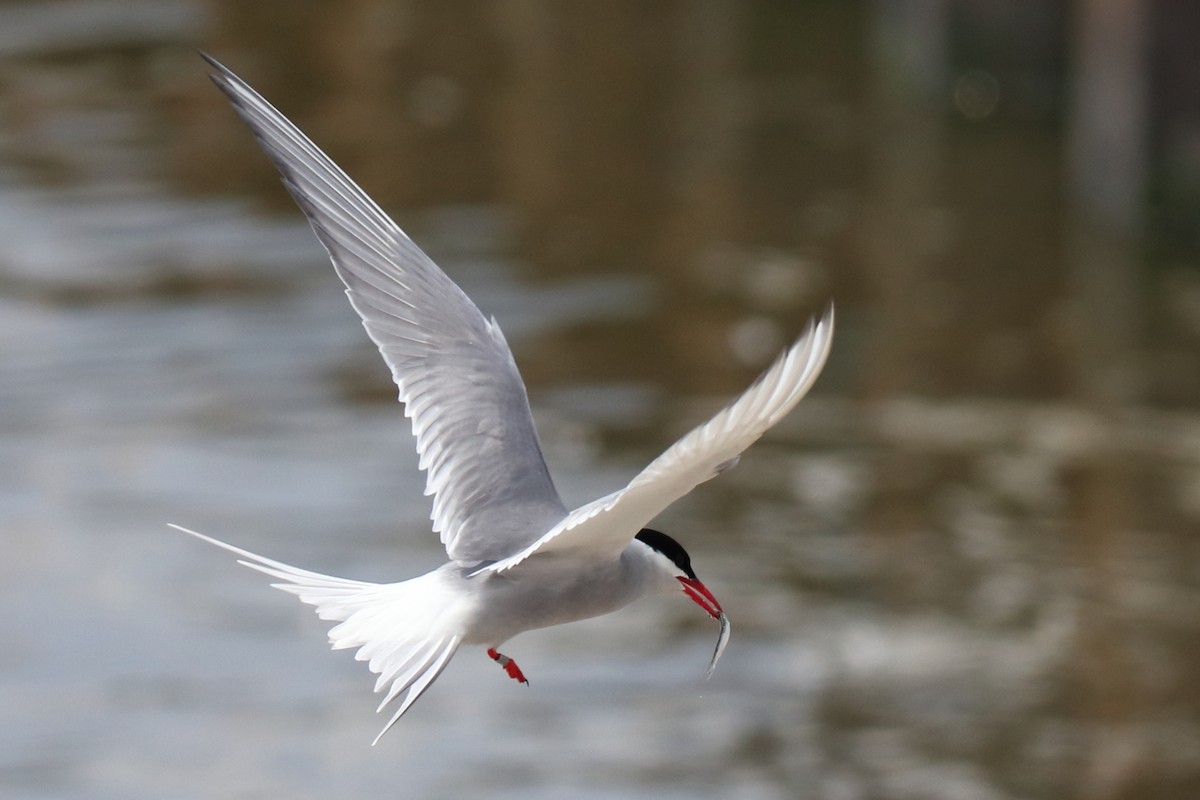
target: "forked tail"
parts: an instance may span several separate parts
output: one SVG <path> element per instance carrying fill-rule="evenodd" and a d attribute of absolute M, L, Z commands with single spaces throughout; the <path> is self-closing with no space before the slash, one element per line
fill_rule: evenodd
<path fill-rule="evenodd" d="M 403 694 L 399 707 L 372 743 L 376 744 L 444 670 L 462 641 L 462 635 L 451 626 L 439 625 L 446 607 L 445 596 L 439 589 L 437 572 L 400 583 L 381 584 L 344 579 L 301 569 L 258 555 L 172 523 L 174 528 L 241 556 L 239 563 L 280 580 L 272 586 L 295 595 L 304 603 L 314 606 L 320 619 L 338 622 L 328 633 L 331 645 L 334 650 L 358 648 L 355 659 L 367 662 L 370 670 L 378 675 L 375 692 L 387 690 L 377 712 Z"/>

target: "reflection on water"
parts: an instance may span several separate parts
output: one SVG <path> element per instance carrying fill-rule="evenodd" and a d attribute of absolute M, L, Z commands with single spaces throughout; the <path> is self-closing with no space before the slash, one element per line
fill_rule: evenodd
<path fill-rule="evenodd" d="M 1200 791 L 1200 706 L 1191 687 L 1200 659 L 1200 290 L 1194 241 L 1194 93 L 1188 94 L 1192 44 L 1175 42 L 1192 12 L 1128 3 L 1111 19 L 1082 3 L 1069 21 L 1050 3 L 991 14 L 968 5 L 892 2 L 656 6 L 370 2 L 297 10 L 284 3 L 30 2 L 0 9 L 0 511 L 6 555 L 0 562 L 0 790 L 16 798 L 435 797 L 1194 798 Z M 501 680 L 481 654 L 466 652 L 377 749 L 368 675 L 347 657 L 323 652 L 323 629 L 310 615 L 222 556 L 164 528 L 174 520 L 307 567 L 375 581 L 409 577 L 441 563 L 405 423 L 386 375 L 310 234 L 189 48 L 198 43 L 228 61 L 325 145 L 504 327 L 527 379 L 546 451 L 568 503 L 610 491 L 743 384 L 829 295 L 839 302 L 835 355 L 815 394 L 734 469 L 664 516 L 732 614 L 738 632 L 711 682 L 702 679 L 715 631 L 685 603 L 649 602 L 621 614 L 516 640 L 531 688 Z M 1138 58 L 1142 31 L 1155 43 L 1152 59 Z"/>

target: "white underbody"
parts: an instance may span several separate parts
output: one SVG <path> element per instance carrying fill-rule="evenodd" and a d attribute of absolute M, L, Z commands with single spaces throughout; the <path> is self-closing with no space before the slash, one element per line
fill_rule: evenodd
<path fill-rule="evenodd" d="M 294 567 L 253 553 L 193 531 L 180 529 L 239 555 L 245 565 L 276 578 L 275 587 L 296 595 L 301 601 L 315 607 L 320 619 L 338 623 L 328 633 L 333 649 L 357 649 L 356 660 L 366 661 L 371 671 L 379 675 L 375 691 L 388 690 L 381 707 L 405 692 L 405 698 L 387 726 L 395 722 L 439 674 L 461 644 L 497 647 L 521 632 L 586 619 L 616 611 L 645 595 L 678 591 L 679 583 L 662 567 L 663 557 L 635 538 L 615 559 L 599 560 L 561 553 L 538 554 L 523 561 L 520 567 L 502 572 L 479 571 L 479 565 L 450 562 L 426 574 L 401 582 L 381 584 L 340 578 Z"/>

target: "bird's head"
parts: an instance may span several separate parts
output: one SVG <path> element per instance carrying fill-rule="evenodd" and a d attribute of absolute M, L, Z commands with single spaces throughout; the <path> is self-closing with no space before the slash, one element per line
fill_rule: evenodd
<path fill-rule="evenodd" d="M 685 594 L 714 619 L 720 619 L 723 614 L 721 606 L 711 592 L 697 577 L 691 565 L 690 557 L 684 548 L 674 539 L 666 534 L 650 529 L 642 529 L 635 538 L 651 549 L 656 557 L 654 561 L 662 571 L 668 574 L 676 580 Z"/>
<path fill-rule="evenodd" d="M 668 583 L 672 577 L 689 598 L 720 624 L 720 631 L 716 647 L 708 668 L 708 675 L 711 675 L 730 637 L 730 623 L 720 604 L 709 590 L 697 577 L 691 566 L 690 556 L 678 542 L 666 534 L 650 529 L 642 529 L 634 538 L 650 549 L 652 561 L 667 578 Z"/>

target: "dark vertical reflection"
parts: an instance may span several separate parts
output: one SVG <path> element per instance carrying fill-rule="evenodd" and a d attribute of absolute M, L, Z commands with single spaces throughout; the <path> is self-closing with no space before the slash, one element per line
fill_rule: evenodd
<path fill-rule="evenodd" d="M 704 300 L 697 285 L 704 262 L 721 257 L 721 251 L 744 235 L 739 197 L 741 173 L 745 163 L 746 100 L 738 91 L 744 71 L 739 47 L 744 40 L 745 12 L 732 3 L 706 2 L 697 4 L 692 13 L 681 15 L 670 45 L 674 55 L 673 91 L 668 99 L 670 128 L 666 147 L 670 165 L 663 177 L 662 207 L 658 209 L 659 223 L 648 259 L 663 271 L 670 283 L 664 302 L 669 321 L 665 332 L 682 356 L 671 367 L 678 375 L 695 374 L 720 368 L 729 356 L 729 318 Z"/>
<path fill-rule="evenodd" d="M 1068 231 L 1073 289 L 1074 390 L 1081 407 L 1088 410 L 1101 431 L 1117 431 L 1143 394 L 1137 361 L 1142 284 L 1139 272 L 1146 168 L 1148 68 L 1147 37 L 1148 4 L 1137 0 L 1088 0 L 1077 5 L 1074 21 L 1074 76 L 1067 134 L 1070 214 Z M 1132 553 L 1130 537 L 1144 518 L 1136 489 L 1140 465 L 1103 433 L 1106 442 L 1074 466 L 1069 477 L 1070 521 L 1068 532 L 1081 565 L 1079 634 L 1071 668 L 1078 683 L 1077 712 L 1086 720 L 1118 731 L 1100 740 L 1086 759 L 1075 797 L 1097 800 L 1125 796 L 1146 765 L 1147 743 L 1129 728 L 1147 706 L 1136 673 L 1137 638 L 1124 618 L 1119 590 Z"/>
<path fill-rule="evenodd" d="M 524 252 L 538 265 L 562 272 L 626 266 L 644 255 L 658 216 L 664 166 L 661 160 L 674 15 L 671 5 L 646 6 L 635 2 L 567 4 L 535 0 L 518 0 L 505 4 L 502 19 L 512 74 L 505 94 L 502 199 L 519 209 L 525 221 Z"/>
<path fill-rule="evenodd" d="M 861 388 L 868 406 L 935 388 L 927 373 L 936 362 L 934 341 L 946 331 L 938 326 L 937 290 L 944 242 L 941 235 L 943 191 L 940 182 L 945 141 L 942 105 L 948 70 L 949 4 L 938 0 L 885 0 L 875 3 L 867 54 L 872 71 L 869 147 L 870 165 L 862 231 L 863 271 L 868 282 L 866 344 Z M 900 607 L 930 599 L 939 589 L 933 564 L 917 556 L 920 537 L 929 531 L 927 456 L 896 447 L 880 453 L 870 525 L 884 570 L 881 576 L 888 602 Z"/>

